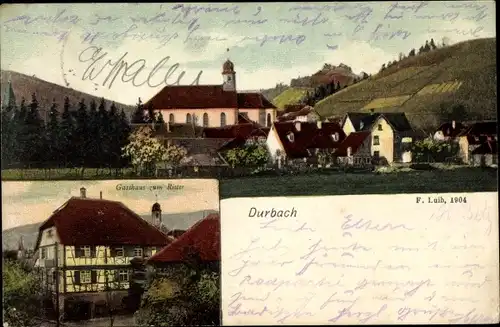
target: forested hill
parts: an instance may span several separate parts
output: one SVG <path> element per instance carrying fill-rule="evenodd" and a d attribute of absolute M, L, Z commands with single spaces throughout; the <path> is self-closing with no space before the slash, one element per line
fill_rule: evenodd
<path fill-rule="evenodd" d="M 347 112 L 364 111 L 405 112 L 413 125 L 418 128 L 427 129 L 436 128 L 443 120 L 471 120 L 496 119 L 497 110 L 496 47 L 496 38 L 489 38 L 466 41 L 449 46 L 423 51 L 384 65 L 379 73 L 346 88 L 327 97 L 315 105 L 316 111 L 323 116 L 342 116 Z"/>
<path fill-rule="evenodd" d="M 1 70 L 0 77 L 0 97 L 4 97 L 8 89 L 9 81 L 11 82 L 18 106 L 23 96 L 28 104 L 31 100 L 32 94 L 36 93 L 37 99 L 39 103 L 40 118 L 45 119 L 54 99 L 58 105 L 58 109 L 61 113 L 65 96 L 69 97 L 69 102 L 74 105 L 75 110 L 77 105 L 82 98 L 88 104 L 94 99 L 98 104 L 101 99 L 95 96 L 56 84 L 45 81 L 34 76 L 30 76 L 12 71 Z M 128 118 L 130 118 L 135 108 L 134 106 L 127 105 L 119 103 L 114 103 L 119 111 L 124 110 Z M 105 104 L 108 109 L 113 101 L 105 99 Z"/>

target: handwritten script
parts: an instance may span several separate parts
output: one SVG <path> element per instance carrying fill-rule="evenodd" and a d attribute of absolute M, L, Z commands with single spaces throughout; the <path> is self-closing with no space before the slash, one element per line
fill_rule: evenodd
<path fill-rule="evenodd" d="M 466 324 L 499 322 L 499 310 L 498 213 L 495 193 L 467 193 L 468 204 L 416 204 L 415 195 L 381 195 L 290 198 L 227 199 L 221 202 L 222 254 L 222 299 L 223 323 L 227 325 L 318 324 L 398 324 L 427 323 Z M 298 217 L 282 219 L 249 217 L 249 208 L 267 208 L 271 206 L 297 208 Z M 268 228 L 270 221 L 275 228 Z"/>

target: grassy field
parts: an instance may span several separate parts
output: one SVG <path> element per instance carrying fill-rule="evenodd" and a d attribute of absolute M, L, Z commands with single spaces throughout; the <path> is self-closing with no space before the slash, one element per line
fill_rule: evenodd
<path fill-rule="evenodd" d="M 497 169 L 462 168 L 453 170 L 440 170 L 401 172 L 381 174 L 369 173 L 344 173 L 318 174 L 291 176 L 253 177 L 220 180 L 220 198 L 241 197 L 274 196 L 329 195 L 364 194 L 415 193 L 462 192 L 476 192 L 497 191 Z"/>
<path fill-rule="evenodd" d="M 460 104 L 464 105 L 469 115 L 469 119 L 491 119 L 496 117 L 497 90 L 496 75 L 496 38 L 471 40 L 413 57 L 409 57 L 382 72 L 351 86 L 324 99 L 315 105 L 316 111 L 323 116 L 341 116 L 350 111 L 368 111 L 368 104 L 375 100 L 376 106 L 375 111 L 392 111 L 405 112 L 413 126 L 420 128 L 437 125 L 439 121 L 440 105 L 444 104 L 449 107 L 454 104 Z M 432 84 L 444 85 L 446 84 L 457 84 L 456 88 L 446 87 L 436 88 L 436 92 L 419 92 L 425 87 Z M 408 100 L 397 103 L 392 103 L 391 98 L 407 96 Z"/>
<path fill-rule="evenodd" d="M 330 172 L 291 176 L 257 176 L 220 179 L 220 190 L 221 198 L 236 197 L 297 195 L 330 195 L 353 194 L 415 193 L 424 192 L 468 192 L 497 191 L 497 169 L 487 168 L 455 168 L 453 169 L 436 169 L 428 171 L 403 171 L 384 173 L 375 173 L 371 172 L 359 173 Z M 134 176 L 131 169 L 123 170 L 121 174 L 115 176 L 115 171 L 91 169 L 85 169 L 82 174 L 82 169 L 53 169 L 49 171 L 38 169 L 28 170 L 2 170 L 2 180 L 6 181 L 59 180 L 98 180 L 121 179 L 146 179 Z"/>
<path fill-rule="evenodd" d="M 307 88 L 302 88 L 292 87 L 285 90 L 272 100 L 272 102 L 278 109 L 279 110 L 283 110 L 285 105 L 292 104 L 297 104 L 302 97 L 311 89 Z"/>

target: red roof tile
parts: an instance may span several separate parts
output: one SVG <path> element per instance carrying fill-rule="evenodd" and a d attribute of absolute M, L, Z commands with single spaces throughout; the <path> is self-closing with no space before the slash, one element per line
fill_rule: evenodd
<path fill-rule="evenodd" d="M 220 261 L 220 218 L 219 214 L 211 214 L 206 217 L 194 225 L 173 242 L 158 252 L 149 259 L 147 263 L 158 263 L 181 262 L 185 261 L 185 255 L 190 251 L 194 251 L 202 261 Z"/>
<path fill-rule="evenodd" d="M 51 215 L 39 228 L 40 231 L 50 227 L 55 226 L 61 244 L 82 246 L 87 245 L 132 245 L 155 246 L 163 246 L 170 243 L 167 237 L 158 229 L 150 224 L 120 202 L 107 200 L 73 197 Z"/>
<path fill-rule="evenodd" d="M 309 156 L 308 149 L 336 149 L 345 138 L 345 134 L 340 125 L 336 123 L 324 122 L 321 124 L 321 128 L 318 128 L 318 124 L 315 122 L 275 122 L 274 126 L 280 140 L 288 157 L 295 158 L 303 158 Z M 338 132 L 338 141 L 334 141 L 333 135 Z M 287 137 L 292 132 L 294 136 L 292 141 Z M 300 131 L 297 131 L 296 124 L 300 124 Z"/>
<path fill-rule="evenodd" d="M 224 91 L 222 85 L 187 85 L 183 86 L 166 86 L 143 105 L 145 109 L 151 106 L 155 109 L 193 109 L 216 108 L 244 108 L 248 109 L 269 108 L 275 108 L 264 96 L 259 93 L 238 93 L 234 91 Z"/>
<path fill-rule="evenodd" d="M 365 142 L 366 138 L 370 136 L 370 131 L 359 131 L 361 132 L 356 132 L 350 133 L 340 145 L 335 152 L 336 157 L 337 156 L 347 156 L 347 150 L 350 146 L 351 148 L 351 154 L 355 154 L 364 142 Z"/>
<path fill-rule="evenodd" d="M 258 93 L 238 93 L 238 107 L 242 109 L 249 108 L 276 108 L 273 104 L 266 99 L 262 94 Z"/>
<path fill-rule="evenodd" d="M 255 123 L 244 123 L 242 124 L 229 125 L 222 127 L 204 128 L 203 134 L 205 138 L 233 138 L 240 137 L 245 139 L 251 136 L 267 136 L 269 129 L 270 128 L 262 127 Z"/>

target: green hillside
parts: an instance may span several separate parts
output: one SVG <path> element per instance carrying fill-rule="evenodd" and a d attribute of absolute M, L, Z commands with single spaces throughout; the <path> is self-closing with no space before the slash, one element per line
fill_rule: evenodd
<path fill-rule="evenodd" d="M 405 112 L 413 125 L 417 128 L 427 129 L 436 127 L 444 118 L 456 115 L 455 119 L 473 120 L 486 119 L 496 119 L 497 86 L 496 77 L 496 38 L 471 40 L 415 56 L 406 58 L 395 65 L 369 78 L 351 86 L 324 99 L 316 104 L 315 109 L 322 116 L 339 116 L 351 111 L 364 111 Z M 453 110 L 458 107 L 466 110 Z"/>
<path fill-rule="evenodd" d="M 272 100 L 272 102 L 279 110 L 283 110 L 285 105 L 292 104 L 297 104 L 302 97 L 311 89 L 309 88 L 294 87 L 290 87 L 281 93 L 276 97 Z"/>

